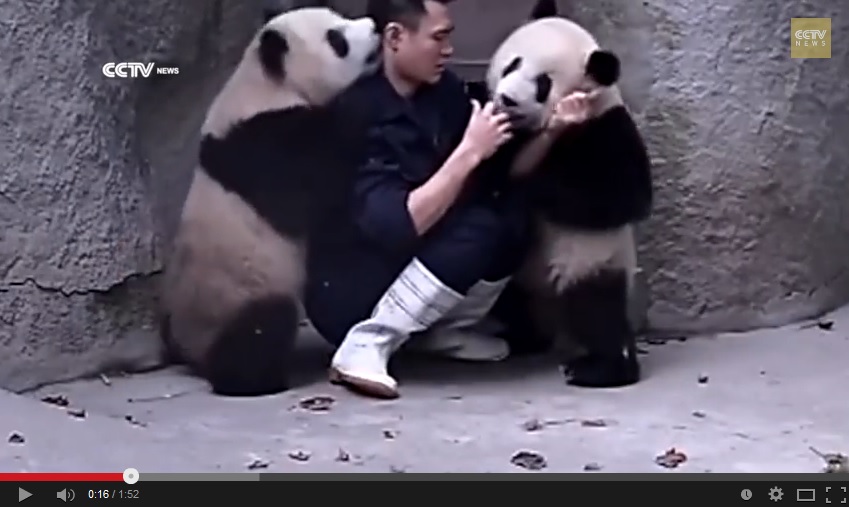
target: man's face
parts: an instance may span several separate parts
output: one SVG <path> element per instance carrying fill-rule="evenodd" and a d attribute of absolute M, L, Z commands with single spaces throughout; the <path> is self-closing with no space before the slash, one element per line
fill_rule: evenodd
<path fill-rule="evenodd" d="M 388 26 L 386 35 L 390 48 L 394 50 L 392 54 L 396 67 L 403 73 L 405 78 L 423 83 L 434 83 L 439 80 L 447 62 L 453 53 L 450 37 L 454 27 L 446 5 L 432 0 L 426 0 L 425 5 L 427 12 L 420 19 L 418 26 L 408 27 L 393 23 Z"/>

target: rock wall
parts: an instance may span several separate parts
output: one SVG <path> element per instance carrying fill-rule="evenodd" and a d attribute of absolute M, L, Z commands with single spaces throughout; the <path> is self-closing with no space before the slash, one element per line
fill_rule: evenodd
<path fill-rule="evenodd" d="M 17 390 L 109 369 L 137 369 L 159 365 L 153 320 L 156 277 L 188 183 L 204 109 L 256 28 L 261 2 L 230 0 L 130 3 L 101 0 L 0 0 L 0 147 L 0 387 Z M 603 42 L 622 54 L 625 64 L 623 88 L 645 131 L 656 164 L 657 212 L 641 231 L 641 260 L 648 284 L 649 326 L 660 331 L 710 332 L 776 325 L 815 315 L 849 300 L 849 224 L 844 194 L 849 185 L 849 144 L 838 140 L 849 127 L 849 87 L 845 83 L 849 50 L 838 38 L 849 31 L 849 8 L 839 2 L 740 0 L 578 1 L 560 1 L 565 13 L 592 28 Z M 482 60 L 526 12 L 529 1 L 465 0 L 456 4 L 458 58 Z M 789 58 L 790 17 L 832 17 L 835 42 L 830 60 L 793 60 Z M 111 61 L 151 61 L 181 69 L 179 75 L 136 80 L 104 78 L 100 66 Z M 362 0 L 343 4 L 348 12 L 362 11 Z"/>
<path fill-rule="evenodd" d="M 105 0 L 1 0 L 0 7 L 0 151 L 0 386 L 17 391 L 43 383 L 95 373 L 103 369 L 138 369 L 158 364 L 158 347 L 153 324 L 155 274 L 161 269 L 162 250 L 182 201 L 196 148 L 194 143 L 205 105 L 226 71 L 242 51 L 258 20 L 257 4 L 235 0 L 186 0 L 179 2 L 113 2 Z M 153 62 L 180 67 L 180 75 L 146 79 L 108 79 L 101 72 L 102 64 L 122 61 Z"/>
<path fill-rule="evenodd" d="M 657 205 L 654 217 L 645 227 L 642 242 L 642 258 L 650 290 L 649 325 L 656 330 L 692 332 L 736 331 L 784 324 L 818 315 L 849 301 L 849 203 L 845 196 L 849 183 L 849 146 L 844 137 L 849 125 L 849 47 L 839 39 L 849 32 L 849 4 L 838 2 L 743 0 L 658 0 L 642 2 L 650 29 L 652 85 L 641 117 L 657 168 Z M 832 17 L 833 45 L 831 59 L 790 59 L 790 21 L 792 17 Z M 611 4 L 578 12 L 576 16 L 595 19 L 613 41 L 618 26 L 629 25 L 622 8 Z"/>

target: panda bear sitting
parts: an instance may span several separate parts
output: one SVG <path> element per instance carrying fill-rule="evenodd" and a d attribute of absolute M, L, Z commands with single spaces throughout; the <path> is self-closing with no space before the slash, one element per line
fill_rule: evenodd
<path fill-rule="evenodd" d="M 289 388 L 291 354 L 299 326 L 301 289 L 305 281 L 305 249 L 312 233 L 334 217 L 349 192 L 350 161 L 360 155 L 356 152 L 363 143 L 351 112 L 336 107 L 333 99 L 377 64 L 378 37 L 372 19 L 348 19 L 327 7 L 300 8 L 269 17 L 245 50 L 242 60 L 211 105 L 203 125 L 199 160 L 183 210 L 164 278 L 161 332 L 171 359 L 184 362 L 209 381 L 215 394 L 238 396 L 273 394 Z"/>
<path fill-rule="evenodd" d="M 589 117 L 585 123 L 570 127 L 556 139 L 526 179 L 529 201 L 535 216 L 536 237 L 528 259 L 492 312 L 494 317 L 506 325 L 513 345 L 519 347 L 528 343 L 553 343 L 570 384 L 585 387 L 615 387 L 633 384 L 640 379 L 635 333 L 629 318 L 629 300 L 637 264 L 632 225 L 649 217 L 653 196 L 650 160 L 644 141 L 624 104 L 617 85 L 621 65 L 616 55 L 599 47 L 593 36 L 576 23 L 558 16 L 555 1 L 539 0 L 530 19 L 507 37 L 494 53 L 487 74 L 487 89 L 496 105 L 510 114 L 516 131 L 534 135 L 546 125 L 558 101 L 579 90 L 592 96 Z"/>

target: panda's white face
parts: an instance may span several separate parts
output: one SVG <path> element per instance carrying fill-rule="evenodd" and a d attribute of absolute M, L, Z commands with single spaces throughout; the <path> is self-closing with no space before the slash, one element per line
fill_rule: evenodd
<path fill-rule="evenodd" d="M 557 17 L 540 19 L 526 24 L 516 30 L 502 43 L 493 56 L 487 76 L 487 84 L 496 106 L 501 110 L 510 114 L 514 128 L 532 130 L 540 129 L 548 120 L 557 102 L 563 97 L 575 91 L 593 91 L 601 86 L 588 71 L 589 56 L 598 52 L 599 47 L 594 38 L 580 26 L 564 18 Z"/>
<path fill-rule="evenodd" d="M 279 15 L 268 22 L 260 36 L 259 56 L 266 73 L 315 105 L 325 102 L 350 85 L 365 73 L 374 69 L 378 63 L 379 37 L 375 30 L 374 22 L 369 18 L 349 19 L 328 8 L 299 8 Z"/>
<path fill-rule="evenodd" d="M 515 55 L 502 70 L 501 76 L 498 80 L 493 90 L 493 97 L 496 107 L 501 111 L 509 113 L 514 128 L 534 130 L 543 124 L 548 115 L 550 98 L 554 96 L 553 89 L 554 84 L 551 74 L 541 67 L 537 62 L 528 59 L 524 56 Z"/>

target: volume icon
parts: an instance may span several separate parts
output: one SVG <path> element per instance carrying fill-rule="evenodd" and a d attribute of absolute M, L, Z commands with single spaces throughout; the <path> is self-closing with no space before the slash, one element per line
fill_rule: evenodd
<path fill-rule="evenodd" d="M 75 497 L 74 489 L 67 489 L 67 488 L 57 492 L 57 498 L 65 502 L 69 501 L 73 501 Z"/>

